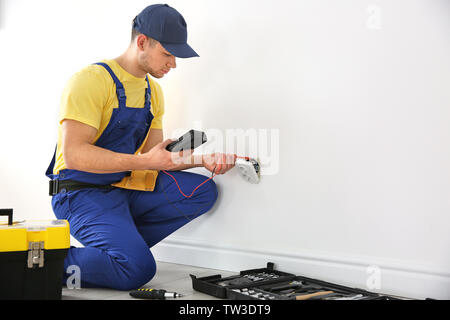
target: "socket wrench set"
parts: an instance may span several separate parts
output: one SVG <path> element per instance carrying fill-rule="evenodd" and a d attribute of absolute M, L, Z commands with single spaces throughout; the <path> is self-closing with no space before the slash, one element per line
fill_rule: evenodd
<path fill-rule="evenodd" d="M 245 270 L 240 272 L 240 274 L 223 278 L 220 274 L 199 278 L 191 274 L 190 277 L 191 277 L 194 290 L 216 297 L 226 299 L 228 296 L 229 289 L 237 289 L 269 284 L 292 280 L 296 275 L 275 270 L 274 269 L 274 263 L 269 262 L 265 268 Z"/>
<path fill-rule="evenodd" d="M 201 278 L 191 275 L 194 290 L 220 298 L 234 300 L 396 300 L 398 299 L 374 293 L 360 289 L 347 287 L 323 281 L 274 270 L 274 263 L 268 262 L 266 268 L 241 271 L 239 275 L 222 278 L 220 274 Z"/>

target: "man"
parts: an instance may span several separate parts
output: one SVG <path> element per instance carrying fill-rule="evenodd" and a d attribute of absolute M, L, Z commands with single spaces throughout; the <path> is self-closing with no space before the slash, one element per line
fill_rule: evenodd
<path fill-rule="evenodd" d="M 71 265 L 79 266 L 81 273 L 81 283 L 83 287 L 107 287 L 123 290 L 130 290 L 141 286 L 151 280 L 156 271 L 155 261 L 149 249 L 164 238 L 190 221 L 211 209 L 217 199 L 217 190 L 213 181 L 204 176 L 180 170 L 202 166 L 214 174 L 223 174 L 234 166 L 235 155 L 223 154 L 197 155 L 181 153 L 179 161 L 164 148 L 173 140 L 163 140 L 162 118 L 164 111 L 164 102 L 160 86 L 148 77 L 148 73 L 155 78 L 161 78 L 176 66 L 176 57 L 185 58 L 199 56 L 187 43 L 187 33 L 185 21 L 180 13 L 167 5 L 158 4 L 147 7 L 133 20 L 132 41 L 125 53 L 113 60 L 105 60 L 82 69 L 71 78 L 63 92 L 57 146 L 54 157 L 47 171 L 47 176 L 51 178 L 52 207 L 57 218 L 69 220 L 72 235 L 83 244 L 82 248 L 70 247 L 65 263 L 65 269 Z M 175 179 L 183 191 L 196 190 L 191 196 L 185 197 L 178 188 Z"/>

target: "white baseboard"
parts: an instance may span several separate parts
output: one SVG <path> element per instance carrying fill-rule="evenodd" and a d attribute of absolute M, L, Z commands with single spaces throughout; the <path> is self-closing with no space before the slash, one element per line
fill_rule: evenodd
<path fill-rule="evenodd" d="M 279 252 L 270 252 L 259 250 L 238 248 L 207 244 L 201 241 L 177 237 L 170 237 L 151 249 L 157 261 L 167 262 L 237 272 L 241 270 L 265 267 L 267 262 L 274 262 L 277 270 L 358 288 L 384 294 L 419 299 L 429 298 L 440 299 L 450 299 L 450 275 L 449 270 L 438 270 L 434 268 L 421 266 L 404 261 L 398 261 L 375 259 L 368 257 L 347 257 L 318 254 L 287 254 Z"/>

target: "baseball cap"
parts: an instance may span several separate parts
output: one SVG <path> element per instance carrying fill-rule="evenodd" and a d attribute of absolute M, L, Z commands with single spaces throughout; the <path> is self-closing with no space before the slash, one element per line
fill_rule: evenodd
<path fill-rule="evenodd" d="M 133 21 L 133 28 L 137 31 L 160 42 L 163 47 L 174 56 L 181 58 L 199 57 L 199 56 L 187 43 L 187 26 L 183 17 L 178 11 L 166 4 L 155 4 L 147 7 L 138 14 Z"/>

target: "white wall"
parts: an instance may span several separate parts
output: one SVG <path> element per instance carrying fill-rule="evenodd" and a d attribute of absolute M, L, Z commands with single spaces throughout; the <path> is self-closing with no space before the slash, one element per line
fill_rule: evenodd
<path fill-rule="evenodd" d="M 255 186 L 244 182 L 235 171 L 215 179 L 220 189 L 220 200 L 211 212 L 186 226 L 152 249 L 157 259 L 234 271 L 261 266 L 271 260 L 282 270 L 364 288 L 380 275 L 379 292 L 415 297 L 450 298 L 450 146 L 450 18 L 450 2 L 445 0 L 301 1 L 236 1 L 177 1 L 168 2 L 183 14 L 188 24 L 189 42 L 202 57 L 177 61 L 179 67 L 160 82 L 164 89 L 167 109 L 164 123 L 166 137 L 175 137 L 191 127 L 205 129 L 213 139 L 202 151 L 219 150 L 228 141 L 218 139 L 230 129 L 269 134 L 267 144 L 263 135 L 241 147 L 264 161 L 262 182 Z M 53 218 L 44 173 L 54 148 L 59 99 L 66 80 L 77 70 L 100 59 L 117 57 L 128 46 L 131 19 L 149 3 L 145 1 L 37 1 L 2 0 L 0 7 L 0 88 L 1 108 L 0 207 L 13 207 L 18 219 Z"/>

